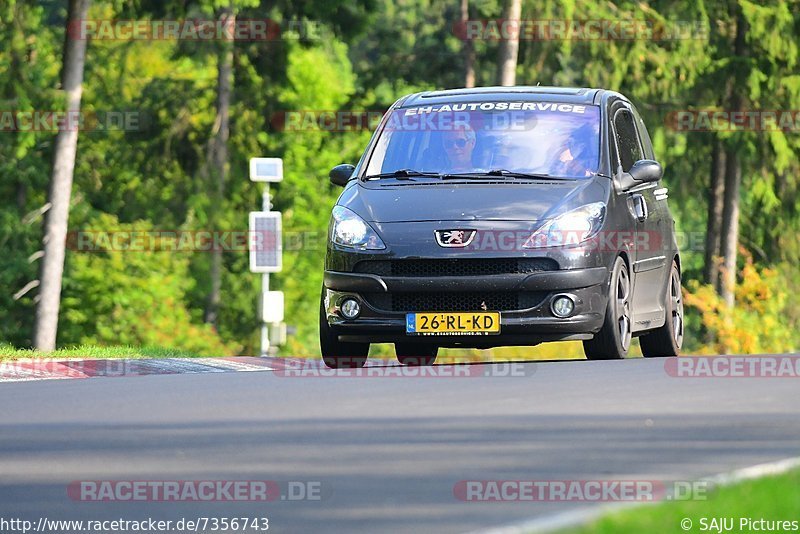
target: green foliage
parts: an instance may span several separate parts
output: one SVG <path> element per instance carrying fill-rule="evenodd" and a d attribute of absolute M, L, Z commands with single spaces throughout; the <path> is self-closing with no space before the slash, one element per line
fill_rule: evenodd
<path fill-rule="evenodd" d="M 32 334 L 36 289 L 29 291 L 15 300 L 14 295 L 37 277 L 37 263 L 29 258 L 41 247 L 40 215 L 37 211 L 46 201 L 53 134 L 49 132 L 27 131 L 16 132 L 0 131 L 0 196 L 3 200 L 0 213 L 0 288 L 0 339 L 21 346 L 29 345 Z M 60 62 L 53 59 L 58 55 L 57 34 L 46 22 L 45 8 L 24 2 L 9 2 L 0 6 L 0 110 L 54 109 L 57 95 L 50 89 L 57 84 Z"/>
<path fill-rule="evenodd" d="M 609 511 L 606 515 L 586 525 L 557 531 L 561 534 L 608 534 L 644 532 L 681 532 L 716 531 L 716 525 L 721 525 L 723 519 L 731 518 L 735 523 L 730 532 L 750 532 L 758 528 L 765 528 L 773 521 L 796 517 L 797 504 L 800 500 L 800 470 L 795 469 L 785 473 L 770 475 L 743 481 L 730 485 L 711 487 L 705 492 L 699 484 L 697 498 L 671 499 L 649 505 L 636 506 L 626 510 Z M 749 519 L 753 523 L 749 529 L 747 522 L 743 525 L 738 521 Z M 761 518 L 766 523 L 759 525 Z M 687 518 L 692 523 L 685 523 Z M 704 519 L 706 527 L 702 527 Z"/>
<path fill-rule="evenodd" d="M 273 277 L 272 288 L 285 291 L 288 323 L 296 329 L 283 353 L 309 355 L 317 353 L 316 320 L 329 212 L 340 190 L 328 184 L 327 171 L 336 164 L 357 161 L 370 136 L 370 131 L 281 130 L 273 118 L 284 111 L 383 111 L 402 93 L 461 86 L 465 77 L 462 43 L 453 31 L 460 14 L 458 2 L 439 0 L 311 0 L 307 2 L 237 0 L 233 5 L 241 19 L 270 18 L 288 28 L 288 21 L 314 22 L 321 39 L 286 31 L 281 40 L 235 42 L 228 177 L 222 202 L 215 200 L 213 179 L 204 170 L 214 129 L 218 46 L 217 42 L 94 41 L 89 42 L 82 107 L 86 112 L 135 111 L 142 127 L 129 131 L 87 131 L 80 134 L 69 229 L 247 230 L 247 212 L 261 208 L 261 188 L 247 179 L 247 160 L 254 156 L 284 157 L 286 179 L 273 187 L 274 207 L 284 213 L 285 271 Z M 757 311 L 745 297 L 732 323 L 778 324 L 776 331 L 759 334 L 759 345 L 738 341 L 743 350 L 798 346 L 796 338 L 784 336 L 798 321 L 800 282 L 791 266 L 800 261 L 800 135 L 782 131 L 678 132 L 666 124 L 669 111 L 725 107 L 728 86 L 737 87 L 747 109 L 800 109 L 797 35 L 800 17 L 794 2 L 652 0 L 648 1 L 530 0 L 523 2 L 522 18 L 544 20 L 645 20 L 656 27 L 675 20 L 696 21 L 705 32 L 679 40 L 521 41 L 517 72 L 519 84 L 602 86 L 630 95 L 648 124 L 670 191 L 670 205 L 688 248 L 705 229 L 710 152 L 715 137 L 739 151 L 743 162 L 740 241 L 753 257 L 752 265 L 744 263 L 740 282 L 746 286 L 754 274 L 771 291 L 767 308 Z M 160 344 L 206 354 L 229 352 L 254 353 L 258 344 L 257 301 L 261 278 L 249 272 L 246 251 L 223 253 L 222 300 L 216 332 L 201 323 L 209 286 L 210 253 L 87 253 L 68 250 L 59 343 Z M 0 340 L 22 347 L 30 345 L 36 288 L 14 299 L 16 293 L 37 277 L 42 207 L 46 201 L 54 131 L 0 132 L 0 288 Z M 0 109 L 41 110 L 60 109 L 63 97 L 58 90 L 66 5 L 50 0 L 38 3 L 13 1 L 0 4 Z M 217 18 L 226 1 L 94 0 L 90 19 Z M 498 41 L 475 41 L 477 85 L 494 84 Z M 710 330 L 720 335 L 716 343 L 728 343 L 723 325 L 709 324 L 709 317 L 723 317 L 723 310 L 692 311 L 687 339 L 704 341 Z M 688 287 L 708 305 L 707 290 L 691 282 L 700 278 L 704 253 L 695 247 L 682 250 L 682 268 Z M 471 19 L 500 18 L 503 1 L 470 1 Z M 732 51 L 737 9 L 747 23 L 746 54 L 738 58 Z"/>
<path fill-rule="evenodd" d="M 62 296 L 62 309 L 59 339 L 61 344 L 78 343 L 82 344 L 154 346 L 184 350 L 201 355 L 220 356 L 238 352 L 236 344 L 223 342 L 210 326 L 194 324 L 184 302 L 186 294 L 194 282 L 188 275 L 188 258 L 180 252 L 168 252 L 173 246 L 165 241 L 156 243 L 150 238 L 139 241 L 153 231 L 152 223 L 142 221 L 131 224 L 120 224 L 113 215 L 101 214 L 81 231 L 92 244 L 80 246 L 83 250 L 70 256 Z"/>
<path fill-rule="evenodd" d="M 155 358 L 189 358 L 199 356 L 194 353 L 182 350 L 159 347 L 135 346 L 114 346 L 110 347 L 93 345 L 79 345 L 61 348 L 51 352 L 45 352 L 29 349 L 16 349 L 11 346 L 0 344 L 0 360 L 14 360 L 26 358 L 39 358 L 62 359 L 74 358 L 85 359 L 117 359 L 121 358 L 128 359 Z"/>
<path fill-rule="evenodd" d="M 701 346 L 694 340 L 695 352 L 709 354 L 755 354 L 793 352 L 800 346 L 799 324 L 795 307 L 789 305 L 789 293 L 785 292 L 787 280 L 777 269 L 757 269 L 748 253 L 744 250 L 745 264 L 735 290 L 737 304 L 735 308 L 728 307 L 711 286 L 699 284 L 696 280 L 690 281 L 685 299 L 686 305 L 699 313 L 702 324 L 711 342 Z"/>

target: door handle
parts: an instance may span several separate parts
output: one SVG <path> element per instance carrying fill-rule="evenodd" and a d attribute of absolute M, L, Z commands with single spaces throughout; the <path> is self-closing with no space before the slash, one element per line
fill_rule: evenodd
<path fill-rule="evenodd" d="M 647 219 L 649 214 L 649 210 L 645 199 L 643 195 L 639 194 L 635 194 L 630 197 L 631 206 L 631 210 L 634 216 L 639 222 L 643 222 Z"/>

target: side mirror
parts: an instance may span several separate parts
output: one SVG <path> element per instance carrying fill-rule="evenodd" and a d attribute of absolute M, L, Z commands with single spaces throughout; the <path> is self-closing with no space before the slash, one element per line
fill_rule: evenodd
<path fill-rule="evenodd" d="M 655 182 L 661 179 L 663 174 L 663 170 L 660 164 L 653 160 L 638 160 L 631 168 L 629 172 L 623 172 L 620 167 L 617 176 L 617 183 L 620 190 L 625 191 L 643 183 Z"/>
<path fill-rule="evenodd" d="M 663 170 L 660 164 L 653 160 L 638 160 L 632 167 L 629 173 L 634 179 L 640 182 L 655 182 L 661 179 L 663 175 Z"/>
<path fill-rule="evenodd" d="M 355 170 L 355 166 L 350 164 L 340 164 L 332 169 L 329 173 L 330 182 L 335 185 L 344 187 L 347 183 Z"/>

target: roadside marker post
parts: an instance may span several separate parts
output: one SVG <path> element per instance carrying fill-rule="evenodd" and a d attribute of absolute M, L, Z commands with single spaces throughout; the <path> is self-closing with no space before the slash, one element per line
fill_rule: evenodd
<path fill-rule="evenodd" d="M 280 211 L 273 211 L 269 187 L 270 182 L 280 182 L 283 178 L 283 163 L 281 158 L 250 158 L 250 180 L 254 182 L 263 182 L 262 211 L 249 212 L 249 235 L 250 271 L 262 274 L 262 293 L 259 302 L 259 316 L 261 320 L 261 357 L 274 354 L 275 350 L 270 344 L 270 326 L 277 333 L 285 331 L 282 326 L 284 315 L 284 300 L 282 291 L 269 291 L 269 273 L 282 271 L 282 220 Z M 280 343 L 285 336 L 277 336 Z"/>

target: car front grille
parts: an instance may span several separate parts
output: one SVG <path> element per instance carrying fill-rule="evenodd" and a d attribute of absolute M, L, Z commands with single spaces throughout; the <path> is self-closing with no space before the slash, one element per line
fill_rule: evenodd
<path fill-rule="evenodd" d="M 368 293 L 363 295 L 366 301 L 374 308 L 385 311 L 400 312 L 420 312 L 435 311 L 466 312 L 486 310 L 491 311 L 510 311 L 527 309 L 539 305 L 547 295 L 547 292 L 525 291 L 527 292 L 430 292 L 386 293 Z"/>
<path fill-rule="evenodd" d="M 549 258 L 459 258 L 457 259 L 415 259 L 393 260 L 370 260 L 358 262 L 355 266 L 354 272 L 382 276 L 413 277 L 472 276 L 486 276 L 504 274 L 524 274 L 556 270 L 560 267 L 557 262 Z"/>

